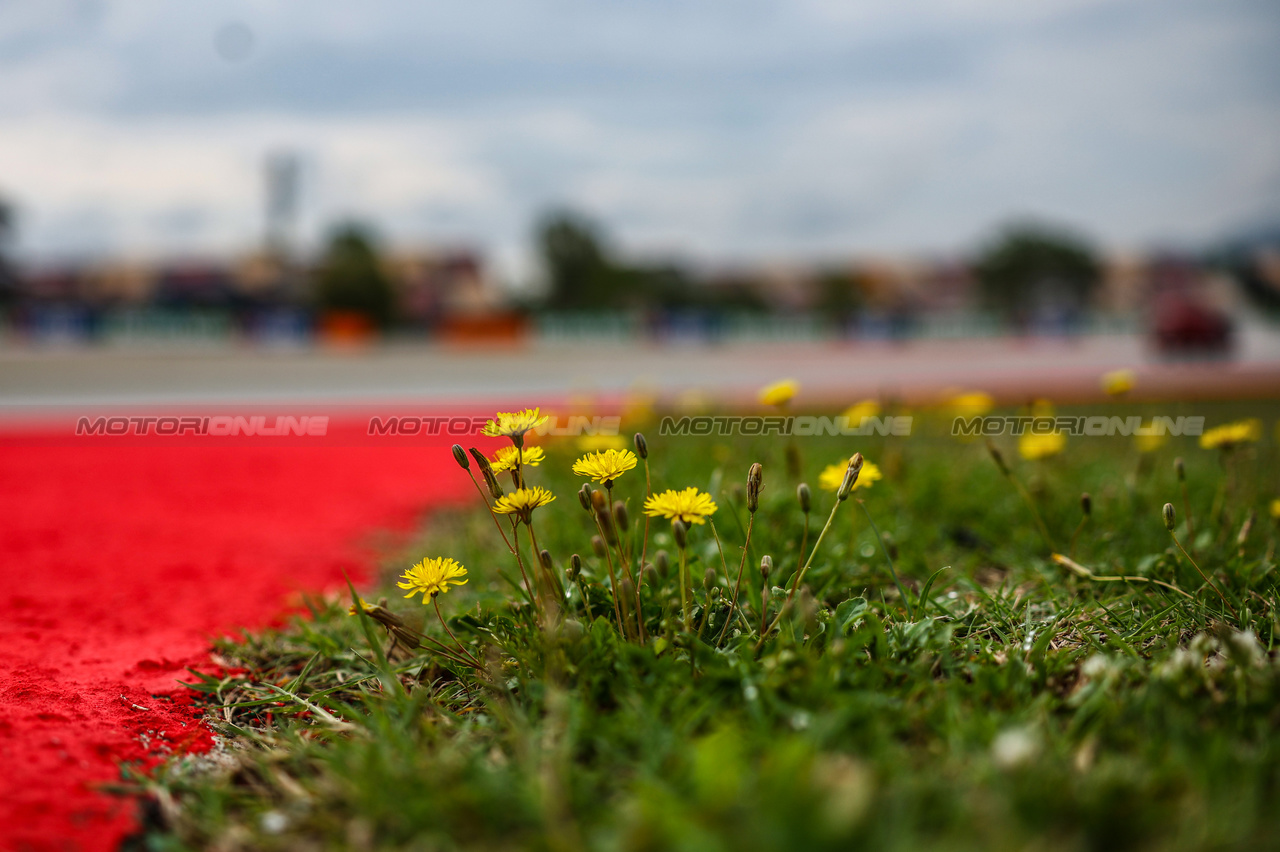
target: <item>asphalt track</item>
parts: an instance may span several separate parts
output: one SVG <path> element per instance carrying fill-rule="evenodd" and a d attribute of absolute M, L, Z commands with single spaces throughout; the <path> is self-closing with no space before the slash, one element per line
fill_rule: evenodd
<path fill-rule="evenodd" d="M 19 414 L 44 408 L 196 403 L 421 402 L 425 403 L 561 398 L 586 395 L 616 398 L 635 391 L 660 394 L 673 402 L 690 395 L 704 395 L 731 404 L 751 401 L 760 385 L 784 378 L 796 378 L 803 388 L 798 404 L 846 405 L 866 397 L 890 397 L 914 404 L 932 402 L 956 389 L 980 389 L 1010 403 L 1023 403 L 1031 396 L 1049 396 L 1063 402 L 1101 398 L 1100 375 L 1124 367 L 1138 373 L 1137 397 L 1156 399 L 1238 398 L 1280 394 L 1280 329 L 1254 323 L 1243 325 L 1235 355 L 1228 359 L 1170 359 L 1154 353 L 1144 338 L 1124 335 L 1069 338 L 1006 338 L 901 342 L 735 342 L 718 345 L 600 342 L 463 348 L 419 343 L 398 343 L 360 348 L 277 349 L 185 346 L 147 349 L 0 349 L 0 413 Z"/>

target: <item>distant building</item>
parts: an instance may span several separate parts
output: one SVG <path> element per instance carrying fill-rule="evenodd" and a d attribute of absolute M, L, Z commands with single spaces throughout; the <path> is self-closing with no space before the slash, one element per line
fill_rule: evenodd
<path fill-rule="evenodd" d="M 486 274 L 479 255 L 466 249 L 434 252 L 406 252 L 389 254 L 383 261 L 383 266 L 396 291 L 399 318 L 404 322 L 418 327 L 433 327 L 445 318 L 464 316 L 478 316 L 500 312 L 505 309 L 505 299 Z"/>

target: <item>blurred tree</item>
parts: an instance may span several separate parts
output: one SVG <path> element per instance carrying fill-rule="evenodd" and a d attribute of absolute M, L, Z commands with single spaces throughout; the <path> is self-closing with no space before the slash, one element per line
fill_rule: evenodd
<path fill-rule="evenodd" d="M 850 270 L 830 268 L 820 271 L 816 281 L 817 288 L 816 309 L 836 323 L 844 324 L 858 314 L 862 306 L 862 293 L 858 277 Z"/>
<path fill-rule="evenodd" d="M 19 289 L 17 275 L 11 256 L 12 244 L 16 229 L 16 216 L 14 208 L 6 199 L 0 197 L 0 306 L 8 306 L 17 299 Z"/>
<path fill-rule="evenodd" d="M 571 212 L 558 211 L 543 218 L 537 230 L 537 246 L 550 286 L 546 306 L 558 310 L 590 310 L 636 308 L 702 308 L 763 310 L 761 299 L 748 289 L 710 288 L 700 285 L 684 266 L 673 262 L 629 263 L 617 259 L 612 253 L 598 226 L 587 218 Z"/>
<path fill-rule="evenodd" d="M 367 228 L 353 223 L 341 226 L 334 232 L 321 265 L 317 280 L 317 301 L 320 308 L 326 311 L 346 311 L 360 314 L 368 318 L 375 326 L 386 328 L 394 316 L 394 293 L 390 281 L 380 267 L 374 241 Z"/>
<path fill-rule="evenodd" d="M 1064 231 L 1038 226 L 1017 226 L 1008 231 L 981 255 L 975 267 L 984 300 L 989 307 L 1010 316 L 1023 317 L 1031 310 L 1047 303 L 1065 304 L 1076 311 L 1084 306 L 1100 278 L 1100 265 L 1089 245 Z"/>
<path fill-rule="evenodd" d="M 613 308 L 625 300 L 627 276 L 612 262 L 596 225 L 582 216 L 560 210 L 544 217 L 538 228 L 537 241 L 540 254 L 550 286 L 548 306 L 558 309 Z"/>

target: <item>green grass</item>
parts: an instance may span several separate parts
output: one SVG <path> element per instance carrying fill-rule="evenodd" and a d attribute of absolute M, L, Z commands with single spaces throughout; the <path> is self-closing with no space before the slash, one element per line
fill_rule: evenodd
<path fill-rule="evenodd" d="M 452 629 L 488 666 L 482 674 L 429 653 L 385 656 L 387 636 L 372 620 L 347 616 L 348 600 L 314 603 L 313 617 L 218 648 L 248 673 L 203 680 L 214 725 L 227 738 L 231 758 L 215 769 L 190 758 L 133 781 L 156 802 L 141 848 L 672 849 L 1254 849 L 1280 846 L 1280 665 L 1277 659 L 1276 529 L 1267 508 L 1280 489 L 1276 447 L 1269 434 L 1226 460 L 1185 437 L 1141 458 L 1128 438 L 1073 438 L 1064 455 L 1038 463 L 1011 462 L 1062 553 L 1081 519 L 1080 493 L 1091 493 L 1094 513 L 1079 533 L 1074 558 L 1100 575 L 1142 576 L 1177 586 L 1086 580 L 1055 565 L 1026 504 L 979 443 L 961 443 L 922 416 L 912 438 L 662 438 L 647 428 L 654 490 L 696 485 L 715 496 L 724 565 L 708 525 L 689 531 L 695 636 L 680 632 L 675 553 L 667 521 L 652 523 L 647 554 L 667 550 L 672 570 L 644 590 L 647 645 L 624 640 L 613 622 L 606 567 L 590 550 L 594 524 L 577 502 L 572 442 L 547 445 L 548 460 L 529 475 L 560 498 L 534 514 L 535 529 L 562 575 L 572 553 L 581 553 L 595 621 L 574 591 L 561 626 L 544 631 L 510 582 L 519 572 L 483 508 L 433 516 L 423 539 L 385 562 L 390 609 L 447 644 L 431 608 L 401 599 L 390 583 L 423 555 L 454 556 L 470 569 L 471 582 L 439 598 Z M 878 526 L 906 589 L 904 601 L 868 522 L 853 500 L 843 503 L 796 599 L 773 634 L 760 641 L 761 556 L 773 557 L 771 608 L 775 611 L 796 568 L 803 522 L 787 460 L 789 444 L 814 492 L 810 547 L 834 500 L 816 488 L 818 471 L 858 449 L 884 469 L 885 479 L 856 493 Z M 717 649 L 748 523 L 743 487 L 750 462 L 763 462 L 765 480 L 740 599 L 752 629 L 735 626 Z M 1165 501 L 1178 507 L 1178 534 L 1231 603 L 1229 609 L 1176 550 L 1160 516 Z M 644 467 L 620 479 L 614 495 L 628 501 L 636 549 L 643 526 Z M 1269 432 L 1277 406 L 1195 406 L 1211 425 L 1239 416 L 1262 416 Z M 1184 456 L 1196 534 L 1189 542 L 1173 458 Z M 703 622 L 707 572 L 722 601 Z M 1258 516 L 1242 542 L 1240 528 L 1255 510 Z"/>

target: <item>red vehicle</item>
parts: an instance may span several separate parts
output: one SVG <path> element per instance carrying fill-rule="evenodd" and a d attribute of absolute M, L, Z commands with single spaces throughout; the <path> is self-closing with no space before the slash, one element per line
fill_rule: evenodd
<path fill-rule="evenodd" d="M 1162 352 L 1168 354 L 1184 353 L 1223 354 L 1230 350 L 1232 342 L 1232 321 L 1224 313 L 1185 293 L 1164 293 L 1156 299 L 1153 317 L 1153 333 L 1157 348 Z"/>

